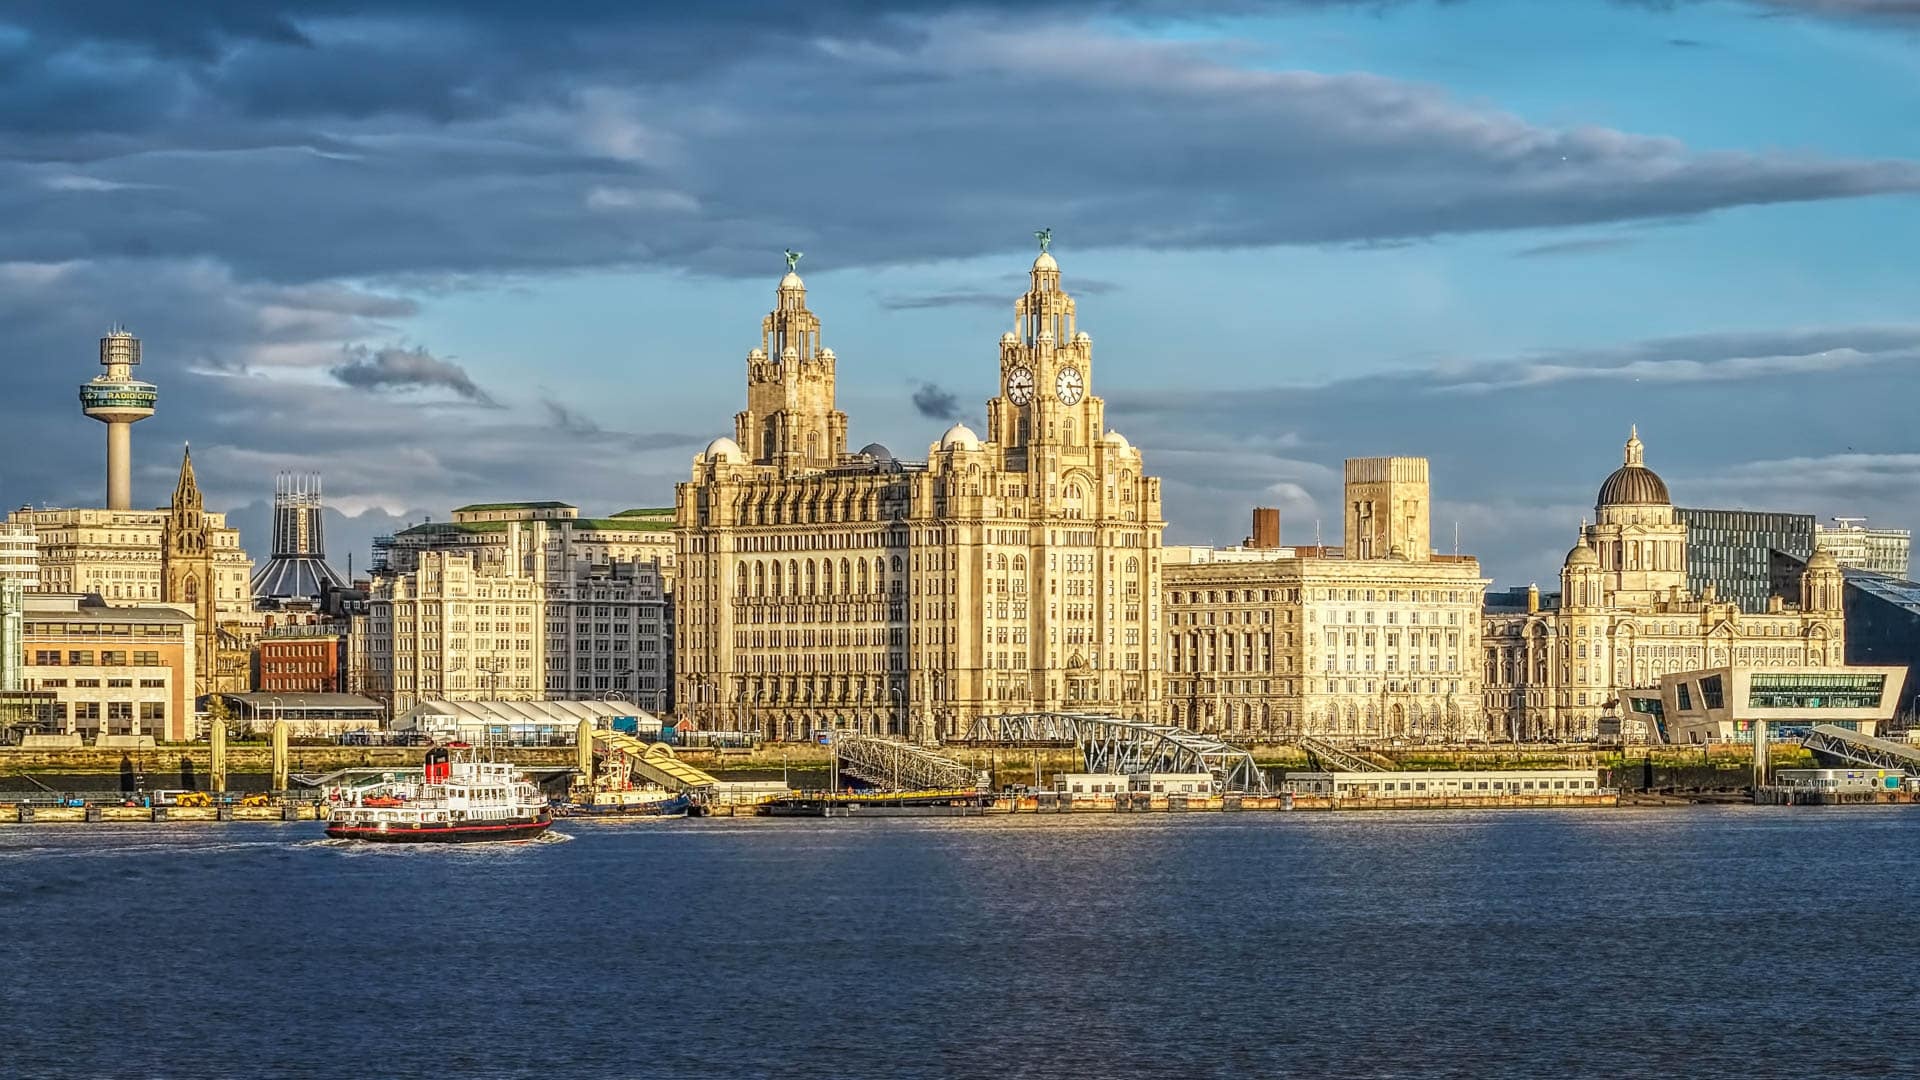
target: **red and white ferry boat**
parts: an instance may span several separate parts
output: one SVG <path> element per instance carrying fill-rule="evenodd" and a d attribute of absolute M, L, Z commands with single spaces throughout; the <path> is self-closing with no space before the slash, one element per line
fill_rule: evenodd
<path fill-rule="evenodd" d="M 325 834 L 330 838 L 396 843 L 508 841 L 533 839 L 553 824 L 548 801 L 526 776 L 513 765 L 483 761 L 469 744 L 455 743 L 430 750 L 419 778 L 394 781 L 359 790 L 335 792 Z"/>

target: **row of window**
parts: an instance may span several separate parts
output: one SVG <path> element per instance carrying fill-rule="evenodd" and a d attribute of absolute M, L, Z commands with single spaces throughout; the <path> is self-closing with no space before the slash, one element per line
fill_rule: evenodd
<path fill-rule="evenodd" d="M 128 666 L 153 667 L 161 664 L 158 651 L 144 650 L 70 650 L 34 650 L 34 665 L 43 667 L 58 666 L 103 666 L 107 667 Z"/>

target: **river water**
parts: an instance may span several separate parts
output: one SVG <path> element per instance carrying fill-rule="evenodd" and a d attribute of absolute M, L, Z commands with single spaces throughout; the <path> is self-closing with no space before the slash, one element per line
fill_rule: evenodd
<path fill-rule="evenodd" d="M 1122 816 L 961 820 L 564 822 L 544 843 L 452 849 L 382 848 L 324 842 L 315 824 L 0 826 L 0 1075 L 28 1077 L 1060 1077 L 1831 1077 L 1913 1075 L 1920 1066 L 1920 811 L 1868 807 Z"/>

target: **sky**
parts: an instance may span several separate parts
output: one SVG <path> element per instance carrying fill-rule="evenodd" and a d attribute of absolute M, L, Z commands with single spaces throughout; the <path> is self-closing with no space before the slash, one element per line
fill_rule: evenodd
<path fill-rule="evenodd" d="M 695 454 L 744 404 L 744 364 L 792 247 L 837 363 L 852 446 L 878 440 L 912 459 L 955 418 L 980 425 L 997 376 L 997 350 L 1043 226 L 1095 347 L 1090 387 L 1163 483 L 1169 543 L 1236 543 L 1254 505 L 1279 506 L 1285 543 L 1338 539 L 1343 458 L 1393 454 L 1431 458 L 1436 547 L 1477 555 L 1498 586 L 1550 581 L 1634 423 L 1679 505 L 1791 510 L 1909 528 L 1920 521 L 1920 325 L 1912 270 L 1920 239 L 1920 3 L 1913 0 L 829 0 L 714 3 L 292 0 L 15 0 L 0 5 L 0 491 L 6 505 L 101 505 L 104 434 L 75 400 L 110 325 L 138 333 L 161 406 L 134 430 L 136 504 L 164 503 L 188 440 L 208 499 L 264 558 L 273 474 L 290 469 L 324 474 L 332 561 L 363 567 L 369 538 L 469 502 L 561 498 L 591 514 L 670 503 Z"/>

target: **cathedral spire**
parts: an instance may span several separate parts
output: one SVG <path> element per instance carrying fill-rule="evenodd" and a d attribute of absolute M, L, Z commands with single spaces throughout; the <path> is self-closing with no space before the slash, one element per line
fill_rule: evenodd
<path fill-rule="evenodd" d="M 199 509 L 202 504 L 202 498 L 191 459 L 190 444 L 183 444 L 183 456 L 178 480 L 173 498 L 173 509 Z"/>

